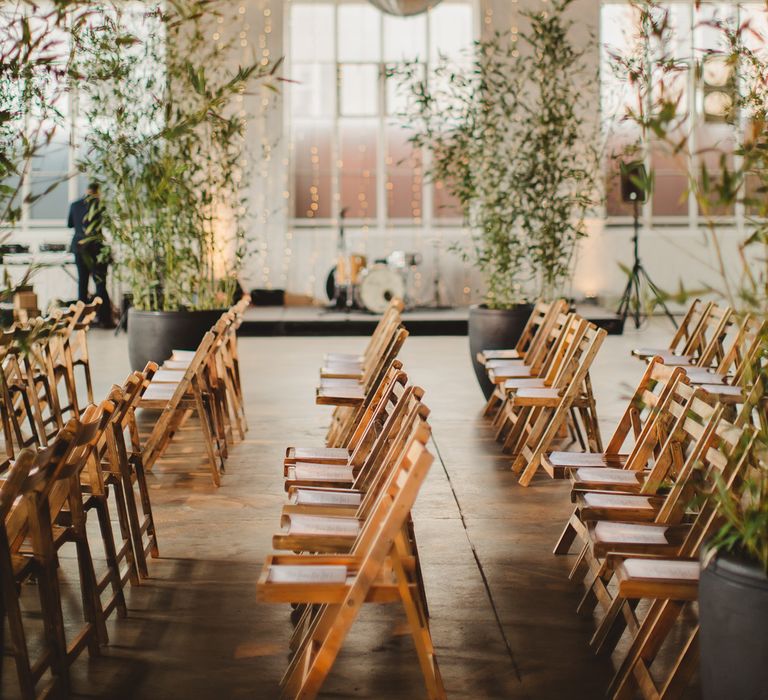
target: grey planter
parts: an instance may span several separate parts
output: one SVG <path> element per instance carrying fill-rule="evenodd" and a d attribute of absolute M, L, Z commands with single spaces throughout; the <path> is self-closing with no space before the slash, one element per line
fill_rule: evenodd
<path fill-rule="evenodd" d="M 160 365 L 171 356 L 173 349 L 188 350 L 195 350 L 205 334 L 216 322 L 225 310 L 181 311 L 142 311 L 131 308 L 128 313 L 128 339 L 129 357 L 132 370 L 142 370 L 148 361 L 153 361 Z"/>
<path fill-rule="evenodd" d="M 469 318 L 469 339 L 471 359 L 478 382 L 487 400 L 493 392 L 493 386 L 487 377 L 484 366 L 477 361 L 477 352 L 488 349 L 503 349 L 514 348 L 534 307 L 529 304 L 522 304 L 510 309 L 490 309 L 482 305 L 470 307 Z"/>
<path fill-rule="evenodd" d="M 758 563 L 727 554 L 719 554 L 701 572 L 699 587 L 700 642 L 702 696 L 704 700 L 768 700 L 768 576 Z"/>

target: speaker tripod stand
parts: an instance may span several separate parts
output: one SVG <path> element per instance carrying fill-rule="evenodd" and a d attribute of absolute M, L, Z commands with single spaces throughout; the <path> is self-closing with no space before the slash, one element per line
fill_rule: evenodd
<path fill-rule="evenodd" d="M 639 208 L 640 202 L 636 197 L 633 201 L 634 226 L 633 239 L 633 265 L 629 273 L 628 280 L 617 311 L 624 323 L 629 315 L 633 318 L 636 329 L 640 327 L 642 314 L 641 284 L 644 282 L 657 303 L 677 329 L 677 324 L 664 300 L 663 293 L 653 281 L 640 260 L 639 251 L 640 213 Z"/>

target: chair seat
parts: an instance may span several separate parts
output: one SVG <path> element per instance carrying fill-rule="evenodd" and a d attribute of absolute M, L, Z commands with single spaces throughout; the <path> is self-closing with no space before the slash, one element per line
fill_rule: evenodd
<path fill-rule="evenodd" d="M 179 384 L 177 383 L 183 378 L 183 370 L 169 369 L 164 366 L 155 373 L 152 379 L 153 384 L 156 382 L 160 384 L 167 383 Z"/>
<path fill-rule="evenodd" d="M 560 402 L 562 398 L 557 388 L 541 387 L 539 388 L 522 388 L 517 391 L 515 395 L 515 403 L 527 406 L 533 406 L 556 407 Z"/>
<path fill-rule="evenodd" d="M 597 468 L 606 467 L 613 467 L 617 468 L 621 467 L 627 462 L 628 454 L 609 454 L 598 452 L 584 452 L 554 451 L 543 456 L 543 462 L 546 468 L 556 471 L 560 471 L 585 467 Z"/>
<path fill-rule="evenodd" d="M 359 382 L 363 377 L 364 373 L 363 368 L 357 364 L 330 363 L 323 366 L 320 371 L 321 378 L 324 382 L 327 379 L 353 379 Z"/>
<path fill-rule="evenodd" d="M 493 369 L 502 371 L 510 369 L 515 370 L 522 368 L 527 367 L 523 359 L 518 358 L 516 359 L 494 359 L 486 360 L 485 366 L 489 369 Z"/>
<path fill-rule="evenodd" d="M 365 398 L 364 388 L 360 385 L 356 383 L 351 385 L 341 386 L 319 386 L 316 393 L 316 404 L 323 405 L 340 405 L 355 406 L 363 402 Z"/>
<path fill-rule="evenodd" d="M 362 493 L 358 491 L 346 490 L 318 489 L 302 488 L 293 488 L 289 496 L 290 503 L 297 505 L 318 506 L 359 506 L 362 501 Z"/>
<path fill-rule="evenodd" d="M 364 359 L 362 355 L 346 353 L 335 353 L 331 352 L 326 354 L 323 359 L 324 363 L 335 362 L 354 362 L 362 365 Z"/>
<path fill-rule="evenodd" d="M 338 486 L 345 487 L 351 485 L 354 481 L 355 476 L 351 467 L 338 465 L 298 463 L 299 464 L 287 466 L 286 471 L 285 488 L 287 492 L 293 486 Z"/>
<path fill-rule="evenodd" d="M 691 356 L 678 354 L 668 350 L 661 353 L 656 354 L 661 357 L 664 365 L 676 367 L 679 366 L 685 367 L 695 364 L 695 359 Z"/>
<path fill-rule="evenodd" d="M 516 349 L 498 349 L 494 350 L 484 350 L 478 353 L 478 360 L 483 364 L 491 360 L 510 360 L 521 359 L 520 355 Z"/>
<path fill-rule="evenodd" d="M 257 588 L 257 595 L 260 600 L 267 602 L 316 603 L 326 603 L 331 604 L 343 602 L 354 579 L 354 574 L 345 566 L 337 566 L 330 564 L 303 564 L 299 565 L 283 564 L 268 563 Z M 366 602 L 394 602 L 401 598 L 394 579 L 384 579 L 381 575 L 372 585 L 366 598 Z"/>
<path fill-rule="evenodd" d="M 744 393 L 741 387 L 724 384 L 701 384 L 700 387 L 709 393 L 717 397 L 720 402 L 727 404 L 739 404 L 744 402 Z"/>
<path fill-rule="evenodd" d="M 489 368 L 488 373 L 489 379 L 496 384 L 506 384 L 507 380 L 524 379 L 534 377 L 531 368 L 524 364 L 520 363 L 517 369 L 512 367 L 498 368 Z"/>
<path fill-rule="evenodd" d="M 329 535 L 350 538 L 356 537 L 360 531 L 361 523 L 356 517 L 347 517 L 311 515 L 292 513 L 283 516 L 283 532 L 295 535 Z"/>
<path fill-rule="evenodd" d="M 663 499 L 656 497 L 641 495 L 592 492 L 579 493 L 577 499 L 579 515 L 582 521 L 599 520 L 649 521 L 653 520 Z"/>
<path fill-rule="evenodd" d="M 627 558 L 616 569 L 620 595 L 626 598 L 653 598 L 679 600 L 696 600 L 698 596 L 698 585 L 700 566 L 699 561 L 669 559 Z"/>
<path fill-rule="evenodd" d="M 607 490 L 635 490 L 641 488 L 646 476 L 644 472 L 626 469 L 609 467 L 598 468 L 590 467 L 584 467 L 571 472 L 573 488 L 578 489 Z"/>
<path fill-rule="evenodd" d="M 321 378 L 320 385 L 321 388 L 345 388 L 352 387 L 352 388 L 361 386 L 359 381 L 357 379 L 349 378 L 339 378 L 330 377 L 326 378 Z"/>
<path fill-rule="evenodd" d="M 160 383 L 156 384 L 152 382 L 145 392 L 142 398 L 142 401 L 162 400 L 170 400 L 174 394 L 179 383 Z"/>
<path fill-rule="evenodd" d="M 693 384 L 708 384 L 727 383 L 728 377 L 723 374 L 714 372 L 704 367 L 686 367 L 685 371 L 688 378 Z"/>
<path fill-rule="evenodd" d="M 640 347 L 632 350 L 631 353 L 633 356 L 641 358 L 650 358 L 656 356 L 664 356 L 664 354 L 670 353 L 670 349 L 666 348 Z"/>
<path fill-rule="evenodd" d="M 300 461 L 306 461 L 318 463 L 327 463 L 344 464 L 348 462 L 350 455 L 349 451 L 345 448 L 339 448 L 317 447 L 313 448 L 295 447 L 289 447 L 286 451 L 285 464 L 291 464 Z"/>
<path fill-rule="evenodd" d="M 182 371 L 187 369 L 191 363 L 191 360 L 177 360 L 169 359 L 164 362 L 161 369 L 168 370 L 178 371 Z"/>
<path fill-rule="evenodd" d="M 543 378 L 535 377 L 528 377 L 526 378 L 518 378 L 506 379 L 503 383 L 503 387 L 506 392 L 517 391 L 521 389 L 534 388 L 541 388 L 546 386 Z"/>
<path fill-rule="evenodd" d="M 688 526 L 674 526 L 658 525 L 651 523 L 635 523 L 600 521 L 590 525 L 589 530 L 595 556 L 604 557 L 610 552 L 635 553 L 648 553 L 674 555 L 680 546 L 685 533 L 689 530 Z"/>

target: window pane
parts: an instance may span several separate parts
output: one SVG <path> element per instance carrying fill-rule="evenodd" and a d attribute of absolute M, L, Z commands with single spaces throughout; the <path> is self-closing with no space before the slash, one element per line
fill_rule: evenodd
<path fill-rule="evenodd" d="M 386 97 L 386 114 L 392 116 L 404 113 L 407 108 L 411 93 L 410 86 L 401 82 L 402 80 L 396 73 L 403 67 L 395 65 L 387 65 L 387 75 L 385 83 Z M 425 74 L 425 67 L 423 63 L 419 66 L 422 79 Z"/>
<path fill-rule="evenodd" d="M 380 23 L 381 13 L 368 3 L 341 4 L 338 9 L 339 47 L 339 61 L 380 61 Z"/>
<path fill-rule="evenodd" d="M 449 3 L 443 3 L 429 11 L 430 33 L 430 60 L 435 61 L 442 55 L 455 58 L 471 45 L 473 40 L 473 10 L 471 4 L 463 3 L 459 4 Z"/>
<path fill-rule="evenodd" d="M 303 64 L 293 65 L 291 71 L 291 79 L 296 82 L 289 84 L 291 107 L 292 114 L 297 116 L 328 117 L 333 117 L 336 89 L 335 68 L 333 64 Z"/>
<path fill-rule="evenodd" d="M 362 65 L 340 65 L 340 113 L 345 116 L 365 116 L 378 114 L 378 87 L 379 66 L 370 64 Z"/>
<path fill-rule="evenodd" d="M 389 15 L 384 15 L 384 60 L 395 62 L 420 58 L 423 60 L 426 56 L 426 17 L 424 14 L 411 17 L 396 17 Z"/>
<path fill-rule="evenodd" d="M 333 122 L 309 122 L 294 120 L 293 126 L 294 174 L 293 192 L 294 196 L 294 216 L 298 218 L 331 218 L 331 205 L 332 155 L 331 150 Z"/>
<path fill-rule="evenodd" d="M 443 182 L 435 182 L 433 189 L 433 216 L 437 219 L 453 219 L 462 217 L 461 207 L 457 199 L 449 193 Z"/>
<path fill-rule="evenodd" d="M 335 59 L 333 54 L 334 40 L 334 7 L 332 3 L 314 2 L 310 4 L 298 3 L 292 3 L 290 18 L 290 46 L 292 62 L 331 62 Z"/>
<path fill-rule="evenodd" d="M 62 220 L 67 218 L 68 212 L 68 180 L 58 183 L 53 190 L 31 204 L 30 215 L 31 219 L 55 219 Z M 52 183 L 56 182 L 57 178 L 41 176 L 37 177 L 33 175 L 30 182 L 32 195 L 42 194 Z"/>
<path fill-rule="evenodd" d="M 412 147 L 408 140 L 412 134 L 402 123 L 392 122 L 387 126 L 387 140 L 385 157 L 386 173 L 387 218 L 419 220 L 422 216 L 422 164 L 420 152 Z"/>
<path fill-rule="evenodd" d="M 670 153 L 668 148 L 651 145 L 651 163 L 654 176 L 654 189 L 652 197 L 652 211 L 654 215 L 667 216 L 688 216 L 688 166 L 687 157 L 683 155 Z"/>
<path fill-rule="evenodd" d="M 32 159 L 32 170 L 38 172 L 56 173 L 67 174 L 69 167 L 69 145 L 64 134 L 63 140 L 59 129 L 56 129 L 54 139 L 48 144 L 42 143 Z"/>
<path fill-rule="evenodd" d="M 376 216 L 376 190 L 377 122 L 372 120 L 343 120 L 340 126 L 341 136 L 340 150 L 341 156 L 340 173 L 341 207 L 349 209 L 348 216 L 352 218 L 370 218 Z"/>

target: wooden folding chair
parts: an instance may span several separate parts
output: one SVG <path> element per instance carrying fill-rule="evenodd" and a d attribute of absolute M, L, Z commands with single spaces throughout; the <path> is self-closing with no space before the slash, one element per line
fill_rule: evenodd
<path fill-rule="evenodd" d="M 208 331 L 203 338 L 191 362 L 177 383 L 166 383 L 152 382 L 140 400 L 138 408 L 161 410 L 160 414 L 144 444 L 144 468 L 151 469 L 159 458 L 165 453 L 172 438 L 191 414 L 196 413 L 199 420 L 208 463 L 213 482 L 216 486 L 220 485 L 221 474 L 224 470 L 224 452 L 220 443 L 214 415 L 213 398 L 205 386 L 204 367 L 215 340 L 214 334 Z"/>
<path fill-rule="evenodd" d="M 375 388 L 370 401 L 362 412 L 347 443 L 344 447 L 287 447 L 284 462 L 285 467 L 301 462 L 312 463 L 347 464 L 352 454 L 364 439 L 371 440 L 374 433 L 380 429 L 385 419 L 388 406 L 395 398 L 397 386 L 403 387 L 407 380 L 407 376 L 402 370 L 402 364 L 396 360 L 389 368 L 382 379 Z"/>
<path fill-rule="evenodd" d="M 494 393 L 500 405 L 492 422 L 496 432 L 496 440 L 503 440 L 505 452 L 513 449 L 517 433 L 513 430 L 517 421 L 512 402 L 514 396 L 519 389 L 551 387 L 567 381 L 567 373 L 570 369 L 568 359 L 577 345 L 586 327 L 583 319 L 575 314 L 569 314 L 564 317 L 559 317 L 553 329 L 554 340 L 544 362 L 538 371 L 523 365 L 518 376 L 508 377 L 506 372 L 503 378 L 499 377 L 499 382 Z M 489 377 L 495 384 L 497 379 L 493 371 L 489 369 Z M 494 397 L 492 395 L 486 410 Z"/>
<path fill-rule="evenodd" d="M 483 411 L 484 415 L 492 416 L 503 403 L 506 397 L 506 392 L 503 385 L 509 380 L 546 379 L 561 355 L 560 348 L 580 320 L 576 314 L 568 313 L 567 308 L 560 310 L 556 304 L 552 316 L 541 326 L 524 359 L 502 359 L 486 358 L 484 363 L 489 380 L 494 386 L 494 390 L 489 398 Z"/>
<path fill-rule="evenodd" d="M 405 329 L 399 328 L 386 350 L 381 356 L 376 367 L 362 384 L 355 380 L 329 379 L 322 381 L 316 392 L 316 404 L 321 405 L 329 405 L 337 407 L 333 415 L 326 441 L 329 447 L 343 446 L 348 440 L 350 435 L 373 395 L 376 387 L 398 354 L 408 335 Z"/>
<path fill-rule="evenodd" d="M 17 451 L 25 447 L 36 446 L 44 443 L 46 431 L 38 425 L 39 413 L 34 410 L 31 396 L 37 392 L 30 389 L 27 376 L 19 359 L 19 350 L 15 343 L 15 329 L 0 333 L 0 354 L 2 358 L 2 400 L 0 408 L 3 412 L 4 440 L 7 455 L 12 458 Z"/>
<path fill-rule="evenodd" d="M 214 373 L 217 378 L 217 383 L 223 393 L 223 397 L 220 402 L 227 407 L 229 413 L 225 415 L 231 434 L 231 426 L 235 427 L 241 440 L 244 439 L 247 428 L 237 345 L 237 331 L 242 323 L 241 301 L 226 312 L 212 329 L 213 334 L 222 333 L 221 343 L 217 346 L 213 358 L 216 363 Z M 173 350 L 171 358 L 163 363 L 162 370 L 184 371 L 194 357 L 195 351 Z"/>
<path fill-rule="evenodd" d="M 722 343 L 735 319 L 733 308 L 727 306 L 723 307 L 713 303 L 709 307 L 685 347 L 683 352 L 679 354 L 674 352 L 666 351 L 659 354 L 667 365 L 674 366 L 709 366 L 722 352 Z"/>
<path fill-rule="evenodd" d="M 747 314 L 738 325 L 733 324 L 731 337 L 727 345 L 719 355 L 717 365 L 699 365 L 692 367 L 684 367 L 691 383 L 711 387 L 710 391 L 720 391 L 720 384 L 734 387 L 743 385 L 748 382 L 747 374 L 753 365 L 758 354 L 765 343 L 768 330 L 768 322 L 751 315 Z"/>
<path fill-rule="evenodd" d="M 696 334 L 700 332 L 700 325 L 709 312 L 712 302 L 704 302 L 696 297 L 688 308 L 686 314 L 677 328 L 671 340 L 668 348 L 637 348 L 632 350 L 632 355 L 642 359 L 650 359 L 657 356 L 672 355 L 682 355 L 686 353 L 690 344 L 694 341 Z"/>
<path fill-rule="evenodd" d="M 323 357 L 323 366 L 337 364 L 350 366 L 354 369 L 361 369 L 368 364 L 370 359 L 376 355 L 380 342 L 380 337 L 390 329 L 394 320 L 396 327 L 400 322 L 401 314 L 405 306 L 401 299 L 393 298 L 375 328 L 363 353 L 357 354 L 330 352 Z"/>
<path fill-rule="evenodd" d="M 615 575 L 618 585 L 618 595 L 625 600 L 647 599 L 653 602 L 635 634 L 631 644 L 609 688 L 609 692 L 615 700 L 625 700 L 639 696 L 646 698 L 673 698 L 681 695 L 699 665 L 698 648 L 698 623 L 691 624 L 682 640 L 675 643 L 679 651 L 669 669 L 659 681 L 651 672 L 654 661 L 682 613 L 698 600 L 699 558 L 666 559 L 662 558 L 622 557 L 615 565 Z M 746 459 L 751 450 L 747 449 L 741 459 Z"/>
<path fill-rule="evenodd" d="M 215 430 L 217 446 L 225 460 L 228 455 L 228 446 L 233 440 L 233 421 L 230 403 L 233 399 L 230 395 L 225 377 L 221 355 L 226 352 L 227 342 L 226 335 L 235 318 L 230 312 L 225 312 L 210 330 L 214 337 L 213 342 L 203 361 L 198 375 L 205 392 L 210 398 L 210 407 L 213 426 Z M 191 361 L 182 361 L 166 360 L 161 367 L 154 375 L 153 380 L 154 384 L 178 384 Z"/>
<path fill-rule="evenodd" d="M 690 512 L 690 505 L 681 501 L 689 496 L 682 488 L 670 495 L 653 523 L 596 523 L 590 527 L 591 550 L 597 561 L 587 582 L 588 589 L 579 608 L 600 603 L 604 609 L 604 615 L 591 641 L 597 651 L 604 651 L 623 629 L 617 623 L 617 617 L 623 613 L 623 622 L 633 634 L 637 631 L 636 604 L 608 591 L 617 564 L 627 557 L 653 557 L 696 558 L 705 542 L 714 535 L 721 522 L 711 495 L 718 474 L 720 484 L 727 490 L 739 488 L 749 463 L 749 455 L 745 451 L 739 459 L 734 458 L 735 448 L 748 444 L 754 431 L 751 426 L 737 426 L 722 419 L 714 431 L 714 441 L 700 453 L 695 475 L 698 479 L 698 490 L 705 496 L 695 501 L 696 511 Z"/>
<path fill-rule="evenodd" d="M 438 699 L 446 697 L 437 663 L 419 588 L 415 580 L 408 544 L 403 533 L 408 516 L 433 460 L 426 447 L 430 429 L 425 424 L 408 443 L 388 485 L 379 498 L 351 552 L 343 555 L 292 555 L 268 557 L 257 587 L 259 598 L 266 602 L 320 604 L 319 608 L 295 653 L 283 680 L 283 698 L 316 698 L 346 636 L 365 602 L 401 602 L 404 607 L 427 688 L 428 697 Z"/>
<path fill-rule="evenodd" d="M 91 303 L 80 306 L 76 305 L 75 309 L 79 308 L 79 315 L 67 339 L 66 350 L 68 357 L 67 363 L 71 368 L 74 380 L 77 367 L 81 368 L 86 385 L 88 403 L 94 403 L 92 378 L 90 364 L 90 358 L 87 340 L 88 331 L 97 317 L 98 310 L 103 302 L 100 297 L 95 297 Z M 61 372 L 67 371 L 66 367 L 61 367 Z"/>
<path fill-rule="evenodd" d="M 634 446 L 649 439 L 647 435 L 649 430 L 659 431 L 655 419 L 658 414 L 657 408 L 663 404 L 674 386 L 685 374 L 684 368 L 670 368 L 663 364 L 660 358 L 654 358 L 647 366 L 643 375 L 616 427 L 604 451 L 594 452 L 557 451 L 546 453 L 542 459 L 542 465 L 546 471 L 557 478 L 561 478 L 575 469 L 590 467 L 621 467 L 625 465 Z M 660 435 L 656 432 L 652 439 L 658 444 Z"/>
<path fill-rule="evenodd" d="M 13 351 L 19 372 L 25 381 L 21 386 L 26 386 L 27 398 L 37 430 L 36 434 L 37 444 L 43 447 L 63 427 L 64 423 L 56 383 L 50 358 L 45 349 L 54 327 L 42 319 L 36 319 L 27 326 L 14 328 Z"/>
<path fill-rule="evenodd" d="M 53 624 L 55 607 L 61 608 L 58 588 L 49 577 L 39 575 L 36 558 L 21 555 L 19 550 L 31 531 L 37 534 L 37 542 L 44 538 L 30 526 L 35 522 L 35 510 L 30 515 L 28 507 L 40 477 L 58 469 L 65 462 L 75 437 L 73 430 L 77 426 L 69 426 L 55 443 L 38 455 L 31 449 L 20 450 L 17 460 L 6 468 L 0 488 L 0 576 L 9 632 L 5 651 L 14 658 L 21 697 L 25 700 L 33 700 L 53 691 L 62 677 L 66 680 L 67 668 L 65 659 L 66 647 L 59 635 L 63 629 Z M 38 576 L 37 590 L 43 618 L 43 639 L 37 658 L 32 659 L 20 601 L 20 584 L 33 576 Z M 50 677 L 38 695 L 37 688 L 44 676 L 49 673 Z M 30 472 L 36 469 L 38 479 L 30 479 Z"/>
<path fill-rule="evenodd" d="M 337 465 L 322 465 L 313 472 L 311 479 L 302 479 L 300 470 L 290 467 L 285 481 L 290 501 L 284 508 L 281 521 L 282 531 L 273 537 L 273 548 L 306 551 L 348 551 L 359 532 L 359 524 L 365 520 L 387 477 L 388 471 L 395 464 L 400 451 L 419 420 L 425 420 L 430 412 L 421 402 L 423 391 L 417 387 L 407 387 L 403 393 L 367 455 L 359 464 Z"/>
<path fill-rule="evenodd" d="M 25 493 L 24 499 L 10 511 L 5 519 L 5 538 L 12 563 L 10 568 L 3 567 L 3 583 L 13 652 L 24 697 L 35 698 L 35 686 L 47 669 L 51 669 L 64 697 L 69 693 L 69 667 L 86 647 L 92 657 L 100 655 L 99 644 L 107 644 L 107 632 L 86 531 L 86 519 L 80 482 L 80 474 L 104 424 L 104 415 L 91 406 L 83 415 L 82 423 L 73 418 L 48 447 L 42 450 L 35 459 L 35 467 L 19 493 Z M 59 562 L 57 552 L 64 544 L 75 543 L 85 623 L 69 644 L 66 637 L 58 575 Z M 30 665 L 17 585 L 35 575 L 39 589 L 44 627 L 45 649 L 38 661 Z"/>
<path fill-rule="evenodd" d="M 514 348 L 506 349 L 484 349 L 477 353 L 477 359 L 481 364 L 485 365 L 491 362 L 520 360 L 525 361 L 545 339 L 547 334 L 547 329 L 554 321 L 560 313 L 567 313 L 568 307 L 566 300 L 559 299 L 551 302 L 539 300 L 535 303 L 532 312 L 525 325 L 519 339 Z"/>
<path fill-rule="evenodd" d="M 114 486 L 121 523 L 126 520 L 129 530 L 133 557 L 139 577 L 148 578 L 147 556 L 157 558 L 159 554 L 156 530 L 151 505 L 149 489 L 146 481 L 135 411 L 151 382 L 157 366 L 150 362 L 143 372 L 135 372 L 129 376 L 117 395 L 125 408 L 109 425 L 106 434 L 106 441 L 100 452 L 101 463 L 106 482 Z"/>
<path fill-rule="evenodd" d="M 320 372 L 321 379 L 353 379 L 364 383 L 367 377 L 375 371 L 381 356 L 388 346 L 400 325 L 400 310 L 399 305 L 390 304 L 374 332 L 363 356 L 359 360 L 325 357 Z"/>
<path fill-rule="evenodd" d="M 723 405 L 717 405 L 709 418 L 692 416 L 698 408 L 695 401 L 675 427 L 676 434 L 670 437 L 664 447 L 669 450 L 674 439 L 689 444 L 684 462 L 669 481 L 668 491 L 651 518 L 616 517 L 613 511 L 608 511 L 607 517 L 592 519 L 581 513 L 586 526 L 585 546 L 572 573 L 573 578 L 581 563 L 586 563 L 591 577 L 599 573 L 600 561 L 606 550 L 621 551 L 633 551 L 635 544 L 640 548 L 644 544 L 639 533 L 643 532 L 673 536 L 674 530 L 656 531 L 636 525 L 638 519 L 646 524 L 653 523 L 659 526 L 673 526 L 682 524 L 693 490 L 691 479 L 696 472 L 704 467 L 711 469 L 724 466 L 718 461 L 722 455 L 712 446 L 724 447 L 730 453 L 741 438 L 743 430 L 722 419 Z M 628 542 L 625 550 L 618 549 L 612 545 L 622 541 L 622 536 L 627 540 L 637 537 L 636 543 Z M 640 490 L 629 489 L 619 492 L 623 495 L 636 495 Z M 659 493 L 659 489 L 645 488 L 643 493 Z"/>

